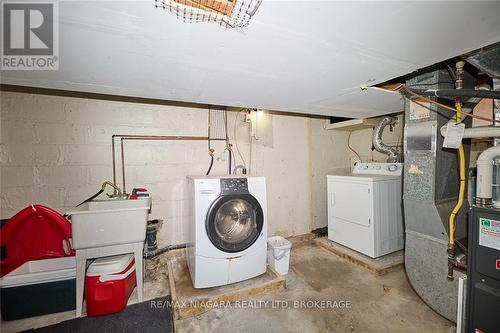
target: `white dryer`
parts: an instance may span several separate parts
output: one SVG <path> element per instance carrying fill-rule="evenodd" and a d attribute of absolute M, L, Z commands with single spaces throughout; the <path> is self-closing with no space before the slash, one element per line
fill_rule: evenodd
<path fill-rule="evenodd" d="M 266 181 L 264 177 L 253 177 L 241 175 L 233 176 L 189 176 L 191 212 L 188 235 L 187 260 L 194 288 L 204 288 L 224 285 L 248 279 L 266 272 L 267 229 Z"/>
<path fill-rule="evenodd" d="M 404 239 L 402 209 L 402 163 L 357 163 L 351 173 L 332 175 L 327 175 L 328 209 L 328 238 L 340 244 L 374 258 L 379 257 L 404 248 Z"/>

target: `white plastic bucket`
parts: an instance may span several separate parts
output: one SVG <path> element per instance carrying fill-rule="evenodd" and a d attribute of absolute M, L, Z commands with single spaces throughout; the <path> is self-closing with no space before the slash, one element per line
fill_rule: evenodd
<path fill-rule="evenodd" d="M 280 236 L 275 236 L 268 238 L 267 247 L 267 261 L 270 266 L 280 275 L 284 275 L 288 274 L 291 246 L 291 242 L 284 238 Z"/>

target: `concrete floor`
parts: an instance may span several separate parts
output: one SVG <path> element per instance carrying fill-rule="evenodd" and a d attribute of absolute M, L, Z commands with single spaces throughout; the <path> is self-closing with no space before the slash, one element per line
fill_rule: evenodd
<path fill-rule="evenodd" d="M 454 324 L 443 318 L 426 306 L 410 287 L 402 268 L 382 276 L 375 275 L 315 245 L 308 244 L 293 248 L 291 268 L 287 278 L 287 289 L 278 293 L 253 297 L 255 308 L 231 307 L 215 309 L 196 317 L 177 321 L 175 327 L 177 333 L 192 332 L 406 332 L 442 332 L 447 333 L 454 332 Z M 306 300 L 347 301 L 351 302 L 351 308 L 309 309 L 294 308 L 294 301 L 308 301 Z M 271 304 L 287 304 L 291 309 L 271 308 Z M 269 306 L 263 306 L 265 300 Z"/>
<path fill-rule="evenodd" d="M 255 302 L 211 310 L 199 316 L 174 322 L 177 333 L 192 332 L 364 332 L 421 332 L 447 333 L 454 332 L 454 324 L 438 315 L 425 305 L 410 287 L 402 268 L 381 276 L 376 275 L 312 243 L 293 246 L 290 273 L 286 276 L 287 288 L 277 293 L 258 296 L 248 299 Z M 168 294 L 168 282 L 164 255 L 148 263 L 148 272 L 145 285 L 145 300 Z M 0 323 L 1 332 L 11 332 L 54 324 L 74 317 L 74 310 L 63 313 Z M 314 304 L 305 304 L 310 308 L 295 308 L 295 301 L 313 301 L 316 300 L 330 301 L 330 308 L 325 309 L 314 308 Z M 334 304 L 340 305 L 343 300 L 351 303 L 351 308 L 331 308 Z M 135 291 L 128 303 L 135 303 L 137 299 Z M 178 251 L 167 255 L 181 255 L 183 251 Z M 289 305 L 290 309 L 276 308 Z M 249 308 L 252 303 L 256 308 Z"/>

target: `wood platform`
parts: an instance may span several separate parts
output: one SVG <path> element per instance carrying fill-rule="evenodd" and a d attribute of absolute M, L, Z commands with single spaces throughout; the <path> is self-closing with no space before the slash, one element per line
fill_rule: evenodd
<path fill-rule="evenodd" d="M 269 292 L 277 291 L 285 288 L 285 279 L 268 267 L 267 272 L 260 276 L 240 282 L 224 286 L 211 288 L 197 289 L 193 288 L 189 271 L 185 257 L 173 258 L 167 262 L 170 288 L 174 313 L 174 319 L 178 320 L 192 317 L 215 308 L 216 304 L 226 304 L 244 299 L 248 297 Z"/>
<path fill-rule="evenodd" d="M 379 275 L 382 275 L 400 268 L 404 263 L 404 251 L 398 251 L 376 259 L 369 257 L 351 249 L 334 242 L 325 237 L 313 239 L 314 243 L 331 252 L 338 256 L 348 260 L 355 264 L 360 266 L 370 271 Z"/>

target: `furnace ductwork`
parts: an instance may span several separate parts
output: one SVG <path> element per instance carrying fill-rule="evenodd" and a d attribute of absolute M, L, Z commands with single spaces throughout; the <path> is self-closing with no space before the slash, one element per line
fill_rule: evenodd
<path fill-rule="evenodd" d="M 387 116 L 381 119 L 379 123 L 375 128 L 373 134 L 373 145 L 376 150 L 381 153 L 388 155 L 387 163 L 396 163 L 400 161 L 400 157 L 395 149 L 387 145 L 382 142 L 382 136 L 384 128 L 388 125 L 395 125 L 397 122 L 397 117 Z"/>
<path fill-rule="evenodd" d="M 439 133 L 440 128 L 448 122 L 451 114 L 439 105 L 430 105 L 431 112 L 425 117 L 418 117 L 413 103 L 408 99 L 405 99 L 405 135 L 404 139 L 405 153 L 403 200 L 404 205 L 405 245 L 405 267 L 409 282 L 418 295 L 435 311 L 452 321 L 456 320 L 456 310 L 458 295 L 458 280 L 466 274 L 458 269 L 454 271 L 454 281 L 447 280 L 448 268 L 449 215 L 456 205 L 460 177 L 456 150 L 442 148 L 443 138 Z M 453 78 L 445 68 L 420 72 L 407 80 L 406 85 L 411 89 L 453 89 Z M 454 235 L 456 240 L 463 240 L 466 235 L 466 215 L 468 203 L 457 213 Z M 470 89 L 474 84 L 474 78 L 467 72 L 463 74 L 463 88 Z M 463 145 L 466 166 L 470 152 L 470 141 L 464 140 Z M 467 116 L 462 122 L 469 128 L 472 121 Z M 457 248 L 456 255 L 461 255 L 461 249 Z M 414 172 L 416 168 L 420 172 Z"/>

